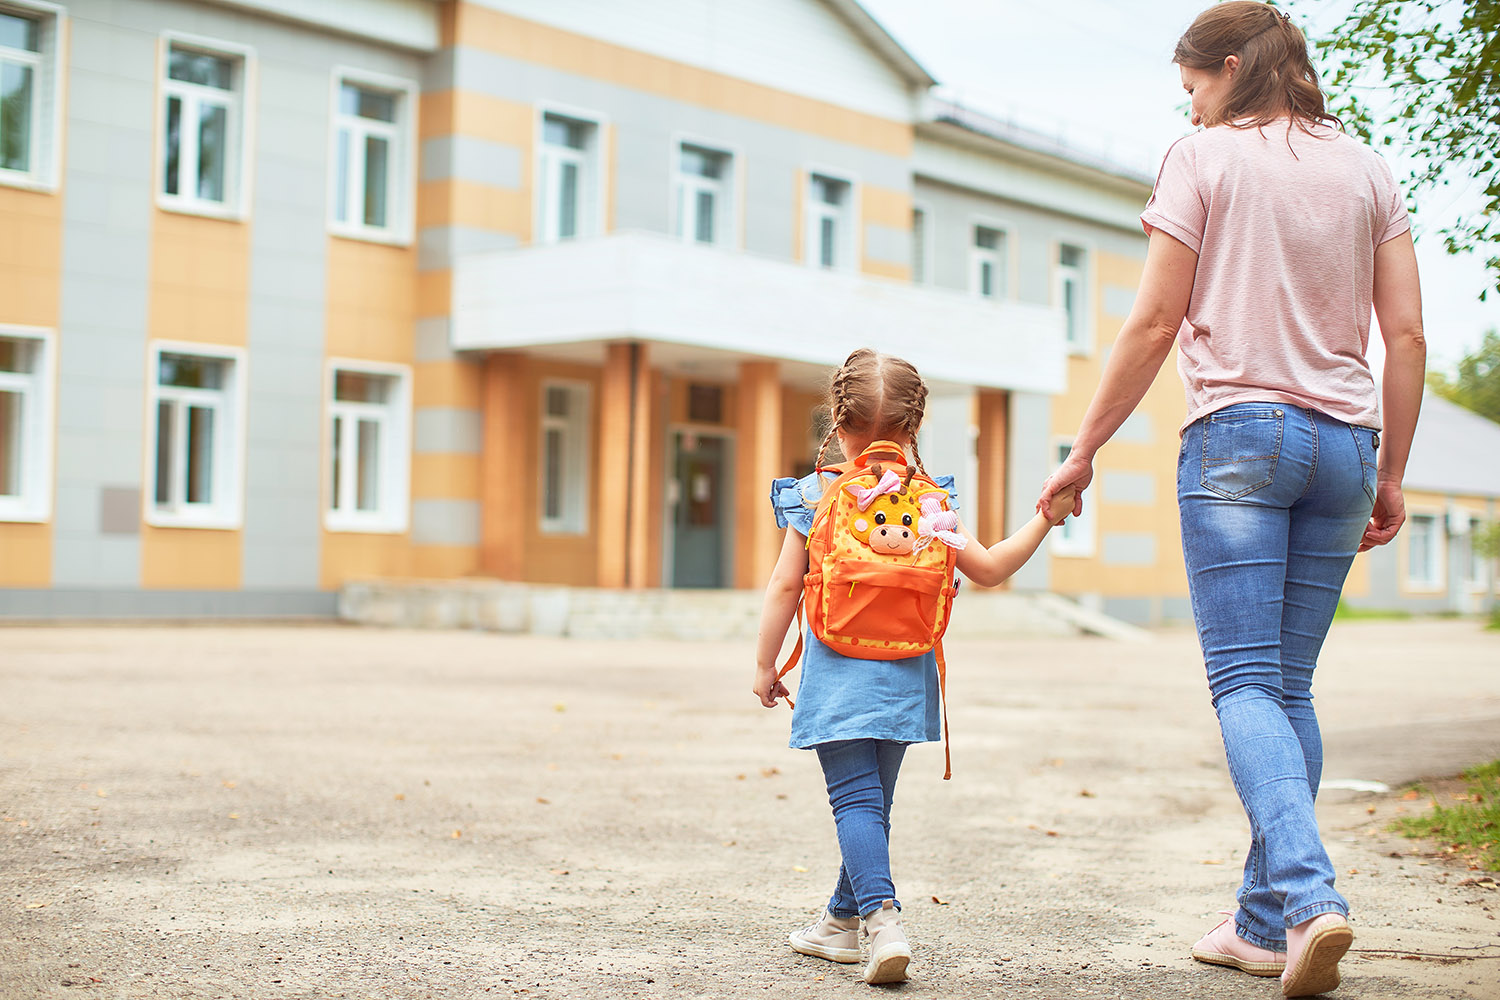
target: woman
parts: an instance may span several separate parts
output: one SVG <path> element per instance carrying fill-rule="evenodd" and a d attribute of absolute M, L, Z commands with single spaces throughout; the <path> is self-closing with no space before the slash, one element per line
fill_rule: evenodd
<path fill-rule="evenodd" d="M 1405 518 L 1401 483 L 1420 404 L 1425 360 L 1417 269 L 1406 211 L 1390 171 L 1372 150 L 1341 132 L 1325 107 L 1302 33 L 1273 6 L 1229 1 L 1202 13 L 1179 40 L 1174 54 L 1199 130 L 1170 148 L 1142 220 L 1150 244 L 1137 301 L 1117 340 L 1068 459 L 1046 482 L 1037 507 L 1050 518 L 1052 498 L 1071 485 L 1081 491 L 1092 481 L 1092 459 L 1138 404 L 1174 345 L 1188 400 L 1177 475 L 1182 539 L 1194 614 L 1232 779 L 1249 818 L 1252 837 L 1234 918 L 1213 928 L 1192 948 L 1194 958 L 1264 976 L 1280 975 L 1285 996 L 1308 996 L 1339 985 L 1338 962 L 1354 939 L 1313 812 L 1323 753 L 1309 688 L 1319 652 L 1355 552 L 1391 541 Z M 1387 348 L 1379 391 L 1365 358 L 1372 305 Z"/>

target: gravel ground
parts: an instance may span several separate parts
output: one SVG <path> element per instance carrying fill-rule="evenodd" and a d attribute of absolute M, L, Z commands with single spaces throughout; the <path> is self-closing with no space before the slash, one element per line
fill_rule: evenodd
<path fill-rule="evenodd" d="M 788 713 L 761 709 L 751 695 L 748 645 L 584 641 L 317 626 L 0 628 L 0 997 L 238 998 L 617 997 L 855 997 L 869 995 L 857 969 L 792 954 L 783 941 L 825 902 L 839 858 L 814 756 L 785 748 Z M 1232 900 L 1247 826 L 1230 786 L 1192 634 L 1167 631 L 1142 644 L 1074 638 L 952 642 L 948 648 L 955 779 L 943 783 L 941 747 L 916 747 L 908 756 L 893 815 L 893 863 L 915 956 L 912 982 L 883 990 L 909 997 L 1279 998 L 1278 982 L 1193 963 L 1186 949 Z M 1336 625 L 1317 683 L 1329 757 L 1326 778 L 1400 782 L 1500 756 L 1500 637 L 1465 621 Z M 1394 793 L 1327 791 L 1319 815 L 1358 933 L 1337 998 L 1500 998 L 1500 892 L 1463 864 L 1382 831 L 1391 817 L 1423 807 Z"/>

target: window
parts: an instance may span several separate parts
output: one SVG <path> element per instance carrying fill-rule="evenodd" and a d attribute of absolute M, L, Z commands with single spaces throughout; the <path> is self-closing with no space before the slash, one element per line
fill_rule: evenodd
<path fill-rule="evenodd" d="M 1486 559 L 1481 551 L 1483 547 L 1482 538 L 1485 528 L 1484 522 L 1477 517 L 1467 515 L 1467 529 L 1466 533 L 1467 555 L 1465 566 L 1465 581 L 1471 590 L 1483 590 L 1486 580 Z M 1460 517 L 1466 516 L 1460 513 Z"/>
<path fill-rule="evenodd" d="M 928 216 L 926 210 L 920 207 L 914 207 L 912 211 L 911 238 L 911 271 L 913 284 L 925 284 L 929 281 L 928 259 L 928 236 L 927 232 Z"/>
<path fill-rule="evenodd" d="M 163 101 L 161 203 L 166 207 L 204 213 L 238 215 L 241 211 L 242 165 L 245 149 L 243 96 L 245 92 L 246 56 L 170 39 L 166 46 L 166 78 L 162 83 Z"/>
<path fill-rule="evenodd" d="M 1409 519 L 1407 540 L 1407 583 L 1412 590 L 1439 590 L 1443 588 L 1442 543 L 1439 518 L 1432 514 L 1412 514 Z"/>
<path fill-rule="evenodd" d="M 45 521 L 50 509 L 52 437 L 51 375 L 52 339 L 50 331 L 0 326 L 0 521 Z"/>
<path fill-rule="evenodd" d="M 333 150 L 332 229 L 343 235 L 389 242 L 409 240 L 411 227 L 410 193 L 412 144 L 410 138 L 415 85 L 407 81 L 347 73 L 336 75 Z"/>
<path fill-rule="evenodd" d="M 733 160 L 730 154 L 683 142 L 679 147 L 675 184 L 675 234 L 686 241 L 722 245 L 732 242 L 730 231 L 732 206 Z"/>
<path fill-rule="evenodd" d="M 1085 498 L 1085 512 L 1079 517 L 1070 517 L 1049 533 L 1052 554 L 1056 556 L 1073 557 L 1092 557 L 1095 551 L 1095 517 L 1094 506 L 1097 502 L 1097 496 Z M 1054 441 L 1054 468 L 1061 465 L 1071 453 L 1072 440 Z"/>
<path fill-rule="evenodd" d="M 561 533 L 583 533 L 587 529 L 586 508 L 586 488 L 589 396 L 587 384 L 549 381 L 542 385 L 541 437 L 541 527 L 543 531 Z"/>
<path fill-rule="evenodd" d="M 13 0 L 0 4 L 0 182 L 30 187 L 55 187 L 57 180 L 57 82 L 60 77 L 57 41 L 61 9 L 53 4 Z"/>
<path fill-rule="evenodd" d="M 810 178 L 804 250 L 805 259 L 810 266 L 840 270 L 850 270 L 854 268 L 853 214 L 853 185 L 849 181 L 814 173 Z"/>
<path fill-rule="evenodd" d="M 1075 353 L 1086 353 L 1091 347 L 1092 335 L 1087 298 L 1086 269 L 1087 251 L 1078 246 L 1063 244 L 1059 246 L 1055 280 L 1054 303 L 1062 308 L 1065 314 L 1065 338 L 1068 348 Z"/>
<path fill-rule="evenodd" d="M 596 122 L 548 112 L 543 114 L 542 122 L 538 190 L 540 222 L 540 241 L 546 243 L 598 234 L 601 228 L 598 219 L 599 210 L 597 153 L 599 126 Z"/>
<path fill-rule="evenodd" d="M 1006 231 L 977 224 L 974 228 L 973 245 L 970 251 L 970 289 L 976 295 L 983 298 L 1004 299 L 1008 293 L 1008 237 Z"/>
<path fill-rule="evenodd" d="M 410 468 L 410 422 L 409 371 L 405 367 L 336 361 L 330 367 L 329 405 L 330 427 L 325 528 L 342 531 L 401 532 L 408 527 Z"/>
<path fill-rule="evenodd" d="M 169 346 L 155 345 L 152 350 L 153 375 L 150 387 L 152 447 L 147 522 L 158 525 L 215 528 L 238 528 L 241 515 L 240 485 L 243 450 L 242 391 L 242 351 L 224 348 L 205 351 L 196 345 Z"/>

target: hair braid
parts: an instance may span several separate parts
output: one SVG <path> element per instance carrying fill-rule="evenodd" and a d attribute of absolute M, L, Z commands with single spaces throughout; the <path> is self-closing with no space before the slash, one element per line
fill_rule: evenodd
<path fill-rule="evenodd" d="M 910 448 L 912 457 L 919 472 L 926 477 L 931 478 L 924 466 L 920 453 L 916 434 L 910 435 Z"/>

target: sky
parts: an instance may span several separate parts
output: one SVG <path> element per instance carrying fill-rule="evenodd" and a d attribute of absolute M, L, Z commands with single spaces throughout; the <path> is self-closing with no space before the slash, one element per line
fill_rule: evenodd
<path fill-rule="evenodd" d="M 1179 35 L 1210 0 L 1155 0 L 1126 3 L 1104 0 L 861 0 L 862 5 L 940 82 L 942 94 L 974 108 L 1055 137 L 1081 151 L 1103 155 L 1142 174 L 1154 175 L 1170 143 L 1192 130 L 1187 113 L 1187 98 L 1170 55 Z M 1442 193 L 1421 193 L 1416 245 L 1422 284 L 1430 367 L 1450 369 L 1464 354 L 1477 348 L 1486 329 L 1500 328 L 1500 294 L 1481 304 L 1477 297 L 1489 281 L 1479 258 L 1446 255 L 1437 232 L 1443 220 L 1479 208 L 1478 185 L 1464 177 Z M 1312 35 L 1323 33 L 1338 23 L 1341 0 L 1293 6 L 1293 21 Z M 1407 166 L 1390 156 L 1397 179 L 1404 178 Z M 1372 364 L 1383 354 L 1372 331 Z"/>

